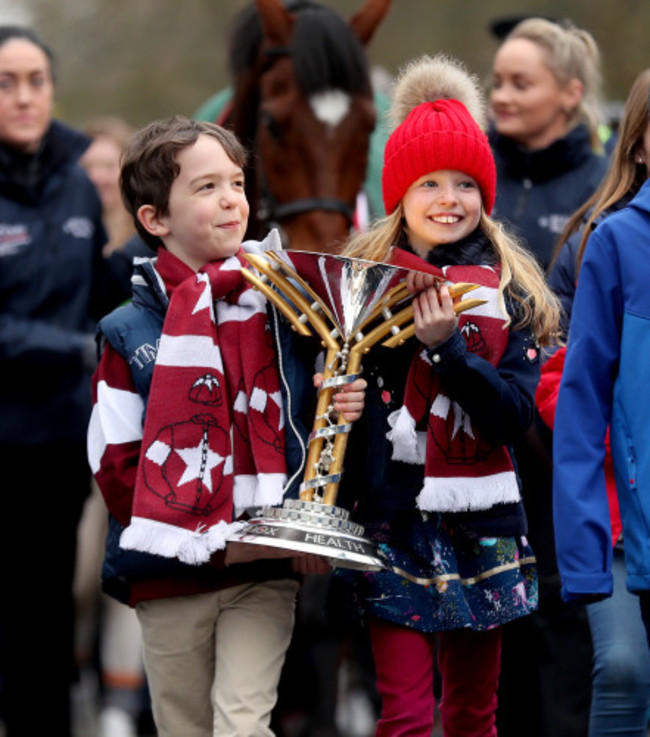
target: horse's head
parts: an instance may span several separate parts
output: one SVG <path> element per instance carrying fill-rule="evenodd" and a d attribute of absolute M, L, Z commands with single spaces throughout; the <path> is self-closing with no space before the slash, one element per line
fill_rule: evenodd
<path fill-rule="evenodd" d="M 280 226 L 292 248 L 315 251 L 336 249 L 348 236 L 356 204 L 366 173 L 369 139 L 375 124 L 375 111 L 367 60 L 364 48 L 389 8 L 390 0 L 368 0 L 350 21 L 346 21 L 331 9 L 310 0 L 299 0 L 286 6 L 279 0 L 256 0 L 256 14 L 248 10 L 248 17 L 242 16 L 241 33 L 245 24 L 248 43 L 239 33 L 233 36 L 230 64 L 235 77 L 235 94 L 231 119 L 233 129 L 251 152 L 251 169 L 247 174 L 251 209 L 250 236 L 259 237 L 272 223 Z"/>

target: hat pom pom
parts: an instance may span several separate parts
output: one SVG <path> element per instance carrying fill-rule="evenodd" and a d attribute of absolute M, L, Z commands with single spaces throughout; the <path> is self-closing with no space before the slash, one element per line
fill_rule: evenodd
<path fill-rule="evenodd" d="M 391 131 L 400 125 L 414 108 L 423 103 L 444 99 L 456 99 L 462 103 L 480 127 L 485 129 L 486 123 L 485 107 L 478 77 L 469 73 L 466 67 L 459 61 L 443 54 L 438 54 L 433 57 L 424 55 L 408 63 L 400 73 L 393 90 L 393 99 L 389 115 Z"/>

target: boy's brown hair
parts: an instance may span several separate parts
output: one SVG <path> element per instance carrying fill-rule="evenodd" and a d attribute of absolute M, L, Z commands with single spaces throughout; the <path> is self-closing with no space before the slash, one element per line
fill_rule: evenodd
<path fill-rule="evenodd" d="M 178 152 L 195 143 L 201 134 L 209 135 L 217 139 L 230 159 L 243 169 L 246 163 L 246 151 L 234 134 L 214 123 L 192 120 L 181 115 L 152 122 L 134 134 L 127 145 L 122 158 L 120 185 L 123 200 L 126 208 L 133 218 L 138 233 L 148 246 L 156 250 L 162 243 L 160 239 L 147 231 L 137 217 L 138 210 L 144 205 L 152 205 L 159 215 L 168 215 L 170 188 L 181 170 L 176 160 Z"/>

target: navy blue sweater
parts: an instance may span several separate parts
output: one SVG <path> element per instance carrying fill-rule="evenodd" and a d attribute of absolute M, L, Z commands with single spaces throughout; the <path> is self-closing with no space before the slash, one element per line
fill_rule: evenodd
<path fill-rule="evenodd" d="M 386 437 L 389 414 L 401 406 L 410 363 L 420 344 L 414 339 L 394 350 L 377 346 L 364 359 L 364 376 L 368 382 L 364 415 L 354 426 L 345 460 L 345 471 L 340 498 L 345 507 L 357 503 L 356 517 L 363 522 L 371 518 L 389 516 L 398 511 L 415 510 L 415 499 L 423 485 L 423 466 L 392 461 L 392 445 Z M 487 440 L 508 446 L 529 427 L 533 417 L 534 394 L 539 375 L 538 359 L 530 359 L 529 349 L 536 344 L 529 329 L 511 329 L 505 352 L 497 368 L 481 357 L 466 350 L 465 341 L 458 330 L 435 350 L 441 360 L 433 364 L 441 379 L 446 394 L 466 411 Z M 448 514 L 448 524 L 468 535 L 506 535 L 525 534 L 526 526 L 523 504 L 500 504 L 487 511 Z M 477 232 L 461 242 L 432 249 L 428 260 L 436 266 L 458 264 L 494 264 L 494 252 L 485 239 Z"/>
<path fill-rule="evenodd" d="M 92 184 L 77 162 L 89 143 L 85 136 L 54 121 L 38 153 L 28 156 L 0 145 L 0 360 L 2 364 L 3 380 L 0 386 L 0 444 L 33 444 L 59 440 L 84 442 L 90 410 L 90 370 L 92 366 L 92 344 L 95 321 L 110 305 L 110 282 L 101 253 L 106 238 L 101 218 L 101 202 Z"/>
<path fill-rule="evenodd" d="M 570 217 L 596 190 L 607 169 L 607 159 L 593 152 L 586 127 L 580 126 L 545 149 L 530 151 L 492 130 L 490 140 L 497 168 L 497 194 L 493 217 L 507 223 L 512 232 L 516 233 L 536 256 L 544 269 L 548 267 L 556 241 Z"/>

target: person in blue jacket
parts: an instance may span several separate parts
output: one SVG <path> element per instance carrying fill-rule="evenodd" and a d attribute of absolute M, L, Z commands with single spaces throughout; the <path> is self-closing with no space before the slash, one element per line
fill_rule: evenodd
<path fill-rule="evenodd" d="M 85 454 L 85 434 L 90 411 L 90 375 L 95 362 L 94 335 L 95 321 L 111 308 L 111 283 L 101 255 L 105 237 L 100 199 L 78 161 L 90 142 L 84 135 L 52 119 L 54 88 L 51 52 L 31 29 L 3 25 L 0 29 L 0 358 L 2 381 L 0 388 L 0 461 L 4 475 L 3 511 L 0 516 L 1 570 L 7 596 L 0 612 L 0 667 L 2 678 L 2 714 L 8 735 L 70 733 L 69 689 L 72 671 L 72 583 L 78 518 L 90 487 L 90 473 Z M 36 695 L 35 674 L 40 685 Z"/>
<path fill-rule="evenodd" d="M 628 590 L 638 594 L 646 633 L 650 627 L 650 499 L 649 410 L 650 396 L 644 363 L 649 355 L 650 280 L 650 182 L 646 182 L 628 207 L 607 217 L 591 234 L 582 264 L 573 307 L 565 364 L 558 399 L 554 438 L 554 505 L 557 555 L 562 584 L 562 594 L 566 601 L 593 601 L 609 597 L 613 591 L 611 529 L 604 474 L 605 434 L 610 427 L 611 448 L 623 529 Z"/>
<path fill-rule="evenodd" d="M 625 587 L 624 541 L 622 536 L 618 497 L 611 467 L 611 455 L 607 453 L 604 463 L 611 524 L 613 556 L 614 595 L 610 598 L 588 604 L 586 608 L 592 637 L 594 654 L 589 737 L 602 737 L 623 732 L 630 737 L 645 737 L 647 729 L 647 707 L 650 694 L 650 659 L 637 599 Z M 650 172 L 650 69 L 645 69 L 637 77 L 628 95 L 608 173 L 598 190 L 572 217 L 558 245 L 557 254 L 548 278 L 549 285 L 560 299 L 564 308 L 563 337 L 567 337 L 580 266 L 594 229 L 608 217 L 626 207 L 647 180 Z M 544 367 L 537 395 L 541 414 L 544 401 L 551 412 L 558 393 L 561 374 L 560 368 L 565 351 L 563 347 Z M 542 415 L 552 423 L 552 415 Z"/>

